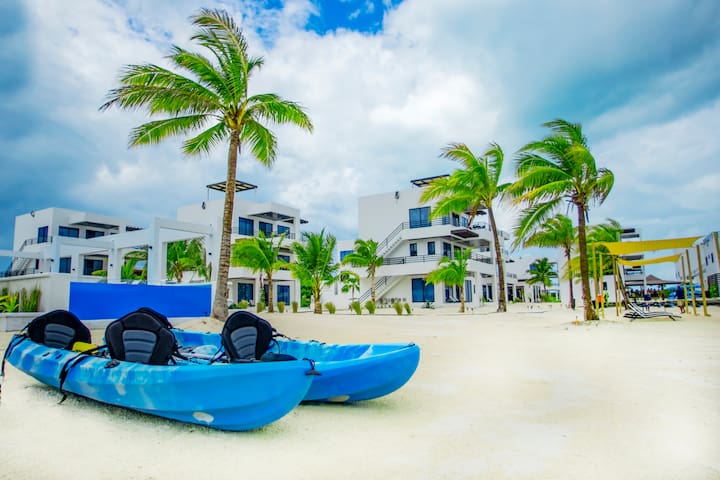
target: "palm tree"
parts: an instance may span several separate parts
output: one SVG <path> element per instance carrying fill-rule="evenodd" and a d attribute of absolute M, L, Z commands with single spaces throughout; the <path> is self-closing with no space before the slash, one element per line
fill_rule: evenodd
<path fill-rule="evenodd" d="M 185 271 L 201 271 L 205 265 L 205 253 L 202 242 L 199 238 L 188 240 L 181 240 L 167 243 L 167 253 L 166 257 L 167 273 L 169 278 L 175 278 L 178 283 L 182 282 Z"/>
<path fill-rule="evenodd" d="M 351 297 L 354 301 L 355 297 L 355 291 L 360 289 L 360 282 L 359 275 L 354 272 L 349 270 L 345 270 L 340 273 L 340 277 L 343 284 L 341 291 L 345 293 L 351 292 Z"/>
<path fill-rule="evenodd" d="M 459 143 L 453 143 L 443 148 L 441 157 L 460 162 L 463 168 L 456 170 L 449 176 L 433 181 L 422 194 L 420 201 L 426 202 L 432 199 L 439 199 L 431 212 L 431 217 L 434 218 L 460 212 L 468 212 L 470 216 L 468 224 L 472 224 L 475 216 L 485 209 L 489 217 L 495 251 L 498 281 L 498 312 L 507 312 L 505 287 L 504 264 L 494 212 L 494 201 L 500 198 L 510 184 L 499 184 L 500 177 L 504 161 L 504 154 L 502 148 L 494 142 L 481 158 L 476 157 L 466 145 Z"/>
<path fill-rule="evenodd" d="M 523 212 L 532 219 L 523 220 L 530 227 L 545 220 L 565 201 L 576 208 L 578 221 L 578 241 L 580 260 L 580 275 L 582 282 L 582 293 L 586 320 L 597 319 L 590 297 L 588 259 L 587 252 L 586 229 L 590 204 L 602 204 L 611 190 L 614 183 L 614 176 L 610 170 L 597 167 L 595 159 L 590 152 L 581 125 L 559 119 L 543 124 L 553 132 L 541 140 L 529 143 L 520 150 L 517 160 L 517 180 L 511 189 L 518 203 L 525 202 L 528 206 Z"/>
<path fill-rule="evenodd" d="M 130 65 L 124 68 L 119 81 L 121 86 L 109 92 L 107 102 L 99 108 L 105 110 L 113 106 L 132 110 L 145 107 L 151 116 L 162 113 L 169 117 L 148 122 L 133 129 L 129 141 L 130 146 L 158 143 L 168 137 L 201 132 L 183 142 L 183 152 L 189 155 L 207 154 L 217 145 L 229 142 L 221 241 L 212 317 L 224 320 L 227 316 L 227 285 L 230 261 L 230 241 L 236 183 L 237 159 L 242 147 L 247 147 L 254 158 L 267 168 L 273 166 L 277 152 L 276 136 L 264 124 L 294 124 L 308 131 L 312 131 L 312 123 L 300 105 L 271 93 L 248 95 L 250 76 L 261 68 L 264 62 L 262 57 L 248 57 L 247 44 L 241 30 L 225 11 L 204 9 L 190 19 L 197 30 L 191 39 L 210 52 L 211 58 L 174 45 L 168 58 L 176 68 L 191 75 L 187 77 L 154 64 Z"/>
<path fill-rule="evenodd" d="M 443 282 L 446 287 L 451 287 L 458 286 L 461 305 L 460 310 L 461 314 L 465 312 L 465 294 L 464 287 L 468 260 L 472 252 L 469 248 L 464 251 L 455 255 L 455 259 L 451 259 L 445 256 L 438 262 L 438 268 L 428 274 L 425 282 L 435 284 Z"/>
<path fill-rule="evenodd" d="M 231 263 L 232 266 L 246 267 L 252 269 L 253 273 L 264 272 L 267 280 L 268 290 L 268 313 L 274 313 L 273 296 L 273 272 L 287 266 L 287 262 L 280 258 L 279 254 L 284 238 L 284 233 L 278 237 L 272 236 L 267 238 L 261 230 L 258 237 L 246 238 L 236 241 L 232 248 Z"/>
<path fill-rule="evenodd" d="M 293 275 L 300 280 L 302 284 L 310 285 L 314 299 L 314 313 L 322 314 L 321 292 L 322 288 L 330 285 L 336 281 L 335 275 L 340 266 L 334 263 L 333 254 L 336 244 L 336 238 L 332 235 L 326 234 L 323 228 L 320 233 L 302 232 L 303 243 L 295 241 L 292 245 L 292 249 L 296 256 L 296 262 L 290 265 Z"/>
<path fill-rule="evenodd" d="M 570 308 L 575 309 L 575 302 L 573 288 L 573 281 L 574 277 L 571 262 L 572 249 L 576 241 L 576 230 L 573 226 L 571 220 L 566 216 L 559 214 L 545 221 L 542 225 L 538 226 L 533 232 L 527 233 L 527 222 L 530 222 L 531 216 L 521 214 L 521 223 L 516 227 L 515 232 L 516 239 L 513 246 L 534 247 L 561 248 L 566 259 L 567 271 L 567 275 L 569 282 Z"/>
<path fill-rule="evenodd" d="M 530 270 L 527 272 L 532 274 L 527 281 L 528 284 L 534 284 L 539 283 L 544 286 L 544 295 L 547 296 L 547 287 L 551 285 L 551 279 L 558 276 L 547 257 L 537 260 L 530 265 Z"/>
<path fill-rule="evenodd" d="M 376 299 L 376 294 L 375 275 L 377 267 L 383 266 L 384 257 L 377 255 L 378 243 L 371 239 L 366 241 L 358 238 L 354 243 L 354 248 L 352 252 L 346 255 L 342 261 L 343 265 L 349 264 L 355 267 L 365 267 L 371 283 L 371 300 L 375 305 Z"/>

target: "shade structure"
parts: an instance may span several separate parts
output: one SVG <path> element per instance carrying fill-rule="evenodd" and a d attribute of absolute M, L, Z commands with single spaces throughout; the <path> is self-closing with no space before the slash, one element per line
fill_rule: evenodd
<path fill-rule="evenodd" d="M 686 249 L 691 247 L 702 236 L 696 236 L 692 237 L 687 237 L 671 239 L 624 242 L 597 242 L 606 247 L 611 255 L 625 255 L 642 252 L 675 249 Z"/>
<path fill-rule="evenodd" d="M 664 263 L 668 262 L 675 263 L 679 259 L 681 254 L 674 254 L 668 256 L 646 259 L 628 260 L 620 258 L 617 259 L 618 263 L 619 263 L 625 266 L 640 266 L 644 265 Z"/>

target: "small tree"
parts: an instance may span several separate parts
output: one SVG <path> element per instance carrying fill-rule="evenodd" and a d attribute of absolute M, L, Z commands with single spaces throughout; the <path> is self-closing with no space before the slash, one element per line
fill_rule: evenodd
<path fill-rule="evenodd" d="M 293 275 L 305 284 L 310 285 L 314 299 L 314 313 L 318 314 L 322 313 L 321 291 L 323 287 L 328 286 L 335 282 L 339 265 L 333 261 L 333 254 L 336 244 L 334 235 L 326 234 L 324 228 L 320 233 L 303 232 L 302 237 L 304 242 L 293 242 L 292 249 L 296 256 L 296 262 L 290 265 Z"/>
<path fill-rule="evenodd" d="M 530 265 L 530 268 L 527 272 L 531 274 L 527 281 L 528 284 L 539 284 L 543 285 L 544 296 L 547 296 L 547 288 L 552 284 L 552 278 L 557 278 L 557 274 L 554 270 L 552 265 L 547 258 L 543 258 L 537 260 Z"/>
<path fill-rule="evenodd" d="M 358 274 L 349 270 L 345 270 L 340 273 L 340 278 L 343 285 L 341 291 L 345 293 L 351 292 L 351 298 L 355 300 L 355 291 L 360 289 L 360 279 Z"/>
<path fill-rule="evenodd" d="M 342 264 L 349 264 L 355 267 L 365 267 L 371 283 L 371 300 L 375 305 L 376 297 L 375 276 L 377 268 L 383 265 L 384 261 L 384 257 L 377 255 L 378 243 L 371 239 L 367 240 L 357 239 L 354 244 L 354 250 L 344 257 Z"/>
<path fill-rule="evenodd" d="M 451 259 L 445 256 L 439 261 L 437 269 L 431 272 L 427 277 L 426 282 L 436 284 L 443 281 L 446 286 L 451 287 L 458 286 L 461 304 L 460 310 L 461 314 L 465 312 L 465 299 L 464 284 L 467 271 L 467 263 L 472 251 L 468 249 L 456 255 L 457 258 Z"/>
<path fill-rule="evenodd" d="M 245 267 L 252 269 L 254 273 L 263 272 L 267 280 L 268 290 L 268 313 L 274 313 L 273 298 L 273 272 L 287 266 L 287 262 L 279 257 L 279 253 L 284 239 L 284 233 L 278 237 L 272 236 L 268 238 L 261 230 L 258 237 L 244 238 L 237 241 L 233 246 L 231 258 L 231 265 Z"/>

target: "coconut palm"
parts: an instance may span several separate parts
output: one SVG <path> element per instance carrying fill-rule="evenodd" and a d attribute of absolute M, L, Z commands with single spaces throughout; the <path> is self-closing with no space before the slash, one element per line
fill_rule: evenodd
<path fill-rule="evenodd" d="M 433 199 L 439 199 L 431 212 L 431 217 L 435 218 L 459 212 L 469 212 L 469 225 L 481 211 L 487 210 L 492 233 L 496 259 L 498 284 L 498 312 L 507 312 L 505 287 L 504 268 L 501 245 L 496 223 L 494 207 L 495 201 L 500 199 L 504 192 L 511 184 L 499 184 L 504 160 L 503 149 L 494 142 L 480 159 L 463 143 L 452 143 L 443 148 L 441 156 L 458 162 L 463 166 L 448 177 L 443 177 L 432 182 L 421 195 L 420 202 L 426 202 Z"/>
<path fill-rule="evenodd" d="M 345 270 L 340 273 L 340 277 L 343 284 L 341 291 L 345 293 L 351 292 L 351 297 L 354 301 L 355 297 L 355 291 L 360 289 L 360 278 L 358 274 L 354 272 L 349 270 Z"/>
<path fill-rule="evenodd" d="M 340 266 L 333 261 L 333 254 L 336 244 L 336 238 L 330 234 L 326 235 L 324 229 L 319 233 L 307 232 L 302 233 L 303 242 L 296 242 L 292 243 L 292 249 L 296 256 L 296 262 L 291 264 L 290 268 L 294 276 L 304 284 L 310 286 L 314 297 L 314 313 L 318 314 L 322 313 L 321 291 L 323 287 L 328 286 L 336 281 L 336 273 Z"/>
<path fill-rule="evenodd" d="M 547 296 L 547 289 L 552 283 L 552 278 L 556 278 L 558 276 L 549 260 L 545 257 L 537 260 L 531 264 L 528 272 L 532 275 L 527 279 L 527 283 L 532 285 L 533 284 L 540 283 L 544 288 L 544 296 Z"/>
<path fill-rule="evenodd" d="M 185 271 L 201 271 L 205 265 L 205 252 L 201 241 L 198 237 L 196 239 L 175 241 L 167 243 L 166 265 L 168 277 L 176 279 L 177 282 L 182 282 Z"/>
<path fill-rule="evenodd" d="M 132 129 L 129 141 L 130 146 L 154 144 L 173 136 L 199 133 L 183 142 L 183 152 L 189 155 L 207 154 L 216 146 L 229 141 L 221 242 L 212 317 L 224 320 L 227 316 L 227 284 L 230 261 L 230 241 L 236 183 L 237 159 L 242 147 L 246 147 L 257 161 L 267 167 L 273 166 L 277 153 L 276 136 L 265 124 L 293 124 L 311 132 L 313 124 L 300 106 L 271 93 L 249 95 L 250 76 L 262 67 L 264 61 L 262 57 L 249 57 L 245 39 L 240 29 L 225 11 L 203 9 L 190 19 L 197 30 L 191 39 L 209 51 L 210 57 L 174 46 L 168 58 L 176 68 L 189 76 L 152 64 L 130 65 L 123 70 L 119 81 L 121 86 L 109 92 L 107 102 L 99 108 L 105 110 L 113 106 L 132 110 L 145 107 L 151 116 L 164 114 L 168 117 L 151 121 Z"/>
<path fill-rule="evenodd" d="M 246 267 L 251 269 L 255 273 L 261 272 L 265 274 L 268 287 L 268 295 L 267 304 L 269 313 L 274 313 L 273 296 L 273 272 L 282 268 L 287 267 L 288 263 L 280 257 L 280 251 L 285 235 L 266 237 L 264 232 L 260 231 L 258 237 L 244 238 L 239 240 L 232 246 L 231 263 L 232 266 Z"/>
<path fill-rule="evenodd" d="M 371 239 L 367 240 L 357 239 L 354 243 L 354 247 L 353 251 L 346 255 L 342 261 L 343 265 L 351 264 L 354 267 L 366 267 L 367 274 L 371 284 L 371 300 L 375 305 L 376 299 L 376 293 L 375 276 L 377 267 L 383 266 L 384 257 L 377 255 L 378 243 Z"/>
<path fill-rule="evenodd" d="M 523 219 L 521 223 L 527 225 L 528 232 L 551 216 L 564 201 L 576 208 L 578 223 L 578 246 L 580 258 L 580 275 L 582 282 L 582 293 L 586 320 L 597 319 L 590 297 L 586 226 L 591 203 L 602 204 L 612 189 L 614 177 L 610 170 L 597 167 L 595 159 L 591 154 L 580 124 L 574 124 L 560 119 L 543 124 L 553 132 L 540 140 L 529 143 L 522 148 L 517 157 L 517 180 L 511 189 L 517 203 L 524 203 L 528 206 L 523 213 L 531 219 Z"/>
<path fill-rule="evenodd" d="M 465 293 L 464 289 L 465 279 L 467 272 L 467 264 L 472 252 L 469 248 L 464 251 L 456 254 L 455 258 L 451 259 L 445 255 L 438 263 L 438 268 L 429 273 L 426 279 L 427 283 L 437 284 L 443 282 L 446 287 L 459 287 L 459 294 L 461 303 L 460 310 L 461 314 L 465 312 Z"/>
<path fill-rule="evenodd" d="M 576 241 L 576 229 L 573 227 L 572 222 L 569 218 L 561 214 L 557 214 L 540 225 L 532 232 L 523 236 L 519 232 L 527 232 L 526 226 L 522 223 L 517 226 L 515 230 L 516 239 L 513 246 L 554 248 L 561 248 L 566 259 L 567 276 L 569 283 L 570 307 L 575 310 L 575 302 L 573 288 L 573 283 L 574 277 L 571 262 L 571 258 L 573 247 Z M 521 215 L 521 222 L 526 222 L 530 221 L 531 217 L 527 215 Z"/>

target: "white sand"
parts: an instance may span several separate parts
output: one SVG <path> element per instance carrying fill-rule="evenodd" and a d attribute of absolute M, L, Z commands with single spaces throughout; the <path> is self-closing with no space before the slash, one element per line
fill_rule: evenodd
<path fill-rule="evenodd" d="M 571 324 L 576 314 L 557 306 L 540 314 L 521 306 L 513 306 L 510 315 L 491 314 L 489 309 L 461 316 L 453 310 L 418 310 L 416 315 L 399 317 L 387 310 L 376 316 L 277 314 L 266 317 L 286 335 L 343 343 L 414 341 L 422 347 L 421 363 L 416 374 L 404 388 L 386 398 L 350 405 L 302 405 L 276 423 L 255 431 L 231 433 L 168 421 L 74 397 L 57 406 L 60 395 L 8 365 L 0 411 L 0 478 L 5 479 L 332 479 L 457 479 L 720 479 L 720 309 L 714 308 L 710 319 L 685 315 L 681 322 L 615 319 L 613 314 L 596 326 Z M 192 325 L 200 330 L 218 326 L 196 320 Z M 11 335 L 0 333 L 3 349 Z"/>

